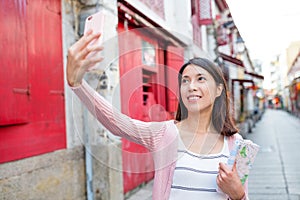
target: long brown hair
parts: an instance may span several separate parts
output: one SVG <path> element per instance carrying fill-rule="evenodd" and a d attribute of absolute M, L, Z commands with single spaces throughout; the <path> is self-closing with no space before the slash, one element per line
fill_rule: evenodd
<path fill-rule="evenodd" d="M 187 66 L 192 64 L 193 65 L 198 66 L 208 71 L 215 81 L 217 85 L 222 84 L 223 88 L 221 95 L 215 99 L 212 112 L 212 122 L 215 129 L 221 134 L 226 136 L 230 136 L 238 132 L 238 130 L 234 124 L 229 110 L 230 106 L 230 99 L 229 99 L 227 86 L 222 71 L 219 67 L 209 60 L 205 58 L 193 58 L 183 65 L 179 71 L 178 77 L 178 81 L 179 89 L 180 91 L 181 85 L 182 73 Z M 186 119 L 188 117 L 188 113 L 187 109 L 183 103 L 182 98 L 179 91 L 179 101 L 176 116 L 176 120 L 179 121 Z"/>

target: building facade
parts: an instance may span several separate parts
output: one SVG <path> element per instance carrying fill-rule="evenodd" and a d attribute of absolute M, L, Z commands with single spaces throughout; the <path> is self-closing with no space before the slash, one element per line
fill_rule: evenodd
<path fill-rule="evenodd" d="M 293 114 L 299 117 L 300 115 L 300 62 L 300 41 L 295 41 L 288 47 L 286 52 L 287 54 L 287 71 L 285 81 L 285 91 L 284 95 L 285 101 L 285 106 L 287 110 L 288 111 Z"/>

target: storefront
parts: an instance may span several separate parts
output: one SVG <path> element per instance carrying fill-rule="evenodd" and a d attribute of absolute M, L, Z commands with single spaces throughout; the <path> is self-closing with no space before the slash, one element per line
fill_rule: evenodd
<path fill-rule="evenodd" d="M 290 95 L 291 93 L 290 97 L 291 101 L 292 113 L 298 116 L 300 116 L 300 77 L 296 78 L 292 81 L 292 82 L 290 86 Z"/>

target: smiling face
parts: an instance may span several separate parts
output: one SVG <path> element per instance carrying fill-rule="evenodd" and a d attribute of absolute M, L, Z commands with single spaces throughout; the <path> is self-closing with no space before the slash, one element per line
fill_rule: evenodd
<path fill-rule="evenodd" d="M 230 136 L 238 132 L 238 131 L 232 119 L 232 115 L 230 111 L 230 98 L 228 95 L 227 85 L 221 67 L 217 65 L 213 62 L 206 58 L 197 57 L 191 59 L 181 66 L 178 75 L 178 82 L 180 91 L 179 100 L 175 119 L 179 122 L 188 118 L 201 117 L 201 123 L 207 117 L 206 121 L 210 119 L 215 130 L 226 136 Z"/>
<path fill-rule="evenodd" d="M 207 111 L 211 112 L 216 97 L 220 95 L 222 91 L 222 85 L 217 85 L 213 77 L 209 73 L 209 72 L 202 68 L 196 65 L 190 64 L 184 70 L 182 74 L 180 92 L 183 103 L 187 109 L 189 114 L 198 114 L 201 112 Z"/>

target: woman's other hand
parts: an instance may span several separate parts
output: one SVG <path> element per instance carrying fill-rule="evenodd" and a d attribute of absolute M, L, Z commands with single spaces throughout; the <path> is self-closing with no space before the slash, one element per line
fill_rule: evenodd
<path fill-rule="evenodd" d="M 236 168 L 236 164 L 235 163 L 232 169 L 232 171 L 226 164 L 222 163 L 219 163 L 219 173 L 217 177 L 217 183 L 218 187 L 232 199 L 235 200 L 242 200 L 245 195 L 244 187 L 243 186 L 238 175 Z"/>
<path fill-rule="evenodd" d="M 97 39 L 99 38 L 101 34 L 99 33 L 94 33 L 90 30 L 79 40 L 70 47 L 68 51 L 67 64 L 67 79 L 68 83 L 71 87 L 75 87 L 80 85 L 82 81 L 84 75 L 86 71 L 88 71 L 90 67 L 94 66 L 96 63 L 101 62 L 104 58 L 100 55 L 100 51 L 104 48 L 96 44 L 91 43 L 92 41 Z M 92 56 L 88 57 L 90 53 L 95 54 Z"/>

